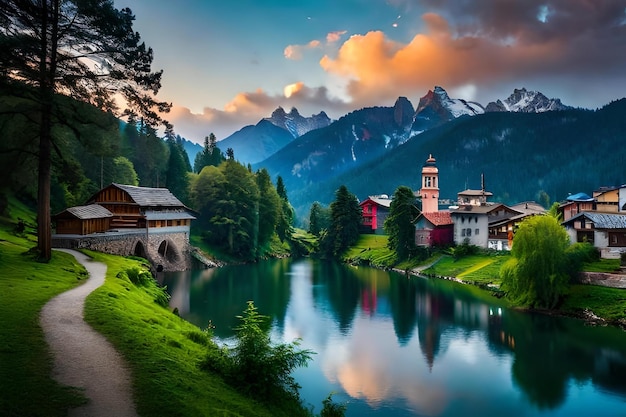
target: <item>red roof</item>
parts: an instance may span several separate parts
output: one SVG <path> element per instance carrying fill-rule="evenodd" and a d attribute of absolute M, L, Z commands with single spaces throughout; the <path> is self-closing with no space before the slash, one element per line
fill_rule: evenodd
<path fill-rule="evenodd" d="M 437 211 L 439 212 L 421 213 L 427 219 L 435 226 L 440 226 L 451 225 L 453 224 L 450 213 L 449 211 Z"/>

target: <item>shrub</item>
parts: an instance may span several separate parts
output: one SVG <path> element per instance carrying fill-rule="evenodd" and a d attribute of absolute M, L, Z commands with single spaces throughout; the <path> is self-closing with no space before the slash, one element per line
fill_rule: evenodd
<path fill-rule="evenodd" d="M 243 315 L 238 317 L 241 321 L 240 325 L 235 328 L 237 342 L 234 348 L 210 349 L 206 359 L 202 364 L 202 368 L 218 373 L 223 376 L 225 380 L 245 394 L 268 403 L 277 403 L 285 399 L 299 401 L 299 386 L 291 375 L 292 371 L 298 367 L 306 366 L 313 352 L 299 349 L 299 340 L 286 344 L 272 344 L 269 334 L 270 327 L 268 317 L 259 314 L 252 301 L 249 301 Z"/>

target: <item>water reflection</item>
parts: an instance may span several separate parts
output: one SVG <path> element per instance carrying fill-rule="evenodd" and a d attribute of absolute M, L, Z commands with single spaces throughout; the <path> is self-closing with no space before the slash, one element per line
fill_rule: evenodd
<path fill-rule="evenodd" d="M 626 415 L 626 335 L 614 328 L 589 328 L 578 321 L 503 310 L 496 300 L 487 304 L 474 298 L 469 288 L 451 282 L 418 278 L 367 268 L 357 268 L 334 263 L 276 260 L 257 265 L 216 269 L 165 277 L 165 283 L 172 293 L 172 306 L 177 307 L 183 317 L 201 327 L 211 320 L 216 325 L 215 334 L 221 338 L 228 338 L 248 300 L 253 300 L 261 313 L 270 316 L 273 322 L 273 337 L 287 341 L 301 337 L 303 347 L 318 352 L 310 366 L 297 371 L 296 376 L 303 387 L 303 397 L 313 404 L 318 404 L 332 391 L 340 392 L 335 399 L 350 400 L 348 415 L 414 416 L 501 415 L 593 415 Z"/>

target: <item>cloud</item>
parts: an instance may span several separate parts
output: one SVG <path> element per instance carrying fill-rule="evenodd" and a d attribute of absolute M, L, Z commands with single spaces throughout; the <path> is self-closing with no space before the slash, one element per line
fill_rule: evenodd
<path fill-rule="evenodd" d="M 326 44 L 324 45 L 321 41 L 317 40 L 313 40 L 304 45 L 299 45 L 295 44 L 289 45 L 284 49 L 284 54 L 285 58 L 292 60 L 298 60 L 302 59 L 304 51 L 307 50 L 321 49 L 322 48 L 333 44 L 339 41 L 346 31 L 336 31 L 326 34 Z"/>
<path fill-rule="evenodd" d="M 395 99 L 399 95 L 423 94 L 435 85 L 441 85 L 451 90 L 471 85 L 483 92 L 496 85 L 527 80 L 537 80 L 561 82 L 565 79 L 585 79 L 592 70 L 594 79 L 603 74 L 623 85 L 623 75 L 626 71 L 626 56 L 623 52 L 623 41 L 626 37 L 626 26 L 621 23 L 624 17 L 624 7 L 617 1 L 593 2 L 582 0 L 537 0 L 465 2 L 450 0 L 422 0 L 433 12 L 422 14 L 425 31 L 416 35 L 407 43 L 396 42 L 379 30 L 360 35 L 353 35 L 342 44 L 335 56 L 325 55 L 320 61 L 321 67 L 328 73 L 348 80 L 346 93 L 357 107 L 380 104 Z"/>
<path fill-rule="evenodd" d="M 302 81 L 286 86 L 284 95 L 271 95 L 260 89 L 254 92 L 242 93 L 237 94 L 222 110 L 205 107 L 201 113 L 193 113 L 190 109 L 180 106 L 174 106 L 164 117 L 173 124 L 176 133 L 187 139 L 201 144 L 206 136 L 213 132 L 219 141 L 245 126 L 257 124 L 261 119 L 269 117 L 274 110 L 280 106 L 287 109 L 294 107 L 304 116 L 316 114 L 323 110 L 331 117 L 345 114 L 353 109 L 350 104 L 331 97 L 326 87 L 313 88 L 306 86 Z"/>
<path fill-rule="evenodd" d="M 343 30 L 345 31 L 337 31 L 331 32 L 327 34 L 326 39 L 327 43 L 331 44 L 339 41 L 343 35 L 347 33 L 347 31 Z"/>
<path fill-rule="evenodd" d="M 309 49 L 315 49 L 321 47 L 321 42 L 317 40 L 313 40 L 308 43 L 304 45 L 288 45 L 284 50 L 284 54 L 285 58 L 292 60 L 298 60 L 302 59 L 302 55 L 304 50 Z"/>

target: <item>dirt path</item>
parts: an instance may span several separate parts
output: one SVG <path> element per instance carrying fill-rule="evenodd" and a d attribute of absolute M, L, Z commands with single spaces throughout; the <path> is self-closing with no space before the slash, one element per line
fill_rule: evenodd
<path fill-rule="evenodd" d="M 89 279 L 82 285 L 59 295 L 49 301 L 41 311 L 40 322 L 45 334 L 46 340 L 54 356 L 53 378 L 62 384 L 83 389 L 89 403 L 70 411 L 69 416 L 110 417 L 108 416 L 124 417 L 137 416 L 132 396 L 130 373 L 123 360 L 106 338 L 91 328 L 84 320 L 83 310 L 86 296 L 104 283 L 107 268 L 105 264 L 91 261 L 89 257 L 77 251 L 62 250 L 73 255 L 89 271 Z"/>

